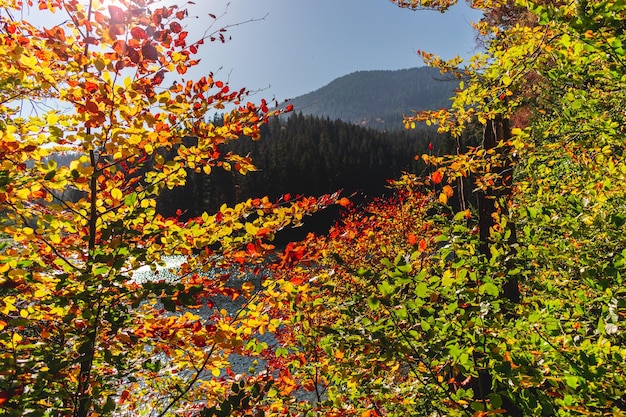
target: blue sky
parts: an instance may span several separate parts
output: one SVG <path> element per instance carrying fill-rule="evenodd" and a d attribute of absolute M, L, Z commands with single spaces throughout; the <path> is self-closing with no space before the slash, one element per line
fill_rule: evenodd
<path fill-rule="evenodd" d="M 227 6 L 227 0 L 197 0 L 190 14 L 199 16 L 190 28 L 192 32 L 208 26 L 210 20 L 208 13 L 219 15 L 227 11 L 219 21 L 221 25 L 234 24 L 252 19 L 262 19 L 230 28 L 226 34 L 233 39 L 227 43 L 206 45 L 201 51 L 202 63 L 192 74 L 211 71 L 217 72 L 216 78 L 229 79 L 232 87 L 259 90 L 258 96 L 270 99 L 274 97 L 280 101 L 310 92 L 327 84 L 337 77 L 360 70 L 402 69 L 424 65 L 416 53 L 419 48 L 448 58 L 458 55 L 466 57 L 472 55 L 476 50 L 471 22 L 479 19 L 480 15 L 462 2 L 444 14 L 433 11 L 412 11 L 400 8 L 388 0 L 233 0 Z"/>
<path fill-rule="evenodd" d="M 434 11 L 401 9 L 389 0 L 194 0 L 195 4 L 184 6 L 186 0 L 162 0 L 161 4 L 177 4 L 190 10 L 190 17 L 187 29 L 190 33 L 188 40 L 193 42 L 213 23 L 213 29 L 231 25 L 226 34 L 233 39 L 224 44 L 217 42 L 204 45 L 198 53 L 202 64 L 186 75 L 195 78 L 214 72 L 215 78 L 230 82 L 231 88 L 245 87 L 258 92 L 249 99 L 255 103 L 263 98 L 281 101 L 313 91 L 344 75 L 361 70 L 394 70 L 421 66 L 424 64 L 415 52 L 420 49 L 448 58 L 458 55 L 468 57 L 477 52 L 471 22 L 479 19 L 481 14 L 469 8 L 463 0 L 444 14 Z M 24 17 L 51 27 L 50 17 L 32 7 Z M 119 0 L 99 0 L 106 5 L 119 4 Z M 209 12 L 218 15 L 217 23 L 209 16 Z"/>

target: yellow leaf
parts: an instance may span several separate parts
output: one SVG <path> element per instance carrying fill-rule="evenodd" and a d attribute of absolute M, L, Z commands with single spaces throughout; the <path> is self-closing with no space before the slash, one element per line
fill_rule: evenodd
<path fill-rule="evenodd" d="M 447 204 L 448 200 L 448 196 L 444 193 L 441 193 L 439 196 L 439 201 L 443 204 Z"/>
<path fill-rule="evenodd" d="M 46 119 L 48 125 L 56 125 L 59 119 L 57 114 L 55 113 L 49 113 Z"/>
<path fill-rule="evenodd" d="M 119 200 L 123 199 L 123 195 L 122 191 L 117 188 L 113 188 L 115 189 L 111 190 L 111 197 L 117 200 Z"/>
<path fill-rule="evenodd" d="M 293 292 L 295 287 L 294 286 L 291 282 L 287 281 L 282 286 L 283 290 L 287 293 L 291 293 Z"/>
<path fill-rule="evenodd" d="M 21 189 L 16 192 L 18 198 L 22 200 L 27 200 L 30 196 L 30 190 L 28 189 Z"/>
<path fill-rule="evenodd" d="M 258 228 L 251 223 L 247 222 L 245 224 L 245 229 L 247 233 L 254 236 L 257 234 Z"/>
<path fill-rule="evenodd" d="M 37 64 L 37 58 L 34 56 L 29 56 L 23 53 L 20 57 L 19 62 L 28 67 L 35 67 Z"/>

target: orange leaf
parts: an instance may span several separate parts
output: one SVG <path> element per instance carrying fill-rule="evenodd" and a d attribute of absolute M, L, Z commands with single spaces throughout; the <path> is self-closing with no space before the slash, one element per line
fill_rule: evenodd
<path fill-rule="evenodd" d="M 431 181 L 436 184 L 437 184 L 441 183 L 443 179 L 443 175 L 441 171 L 437 170 L 431 174 Z"/>
<path fill-rule="evenodd" d="M 344 197 L 337 201 L 337 202 L 340 206 L 345 207 L 351 206 L 350 205 L 351 203 L 349 199 L 345 197 Z"/>

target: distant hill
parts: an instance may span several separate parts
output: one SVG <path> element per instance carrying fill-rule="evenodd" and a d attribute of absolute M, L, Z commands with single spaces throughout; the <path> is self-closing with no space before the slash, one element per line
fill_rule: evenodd
<path fill-rule="evenodd" d="M 333 120 L 338 119 L 342 121 L 380 130 L 395 130 L 403 128 L 402 120 L 404 115 L 410 115 L 412 110 L 429 110 L 449 107 L 454 91 L 458 86 L 458 81 L 440 73 L 437 69 L 426 67 L 389 71 L 360 71 L 338 78 L 320 89 L 287 101 L 284 105 L 293 104 L 295 112 Z"/>

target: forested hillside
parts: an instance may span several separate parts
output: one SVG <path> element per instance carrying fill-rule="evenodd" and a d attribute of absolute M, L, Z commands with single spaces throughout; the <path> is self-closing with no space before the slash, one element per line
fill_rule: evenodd
<path fill-rule="evenodd" d="M 288 101 L 286 105 L 292 104 L 295 110 L 304 114 L 318 116 L 324 118 L 337 119 L 380 130 L 403 130 L 403 115 L 408 115 L 413 110 L 433 110 L 450 107 L 450 100 L 458 86 L 458 79 L 431 67 L 421 67 L 410 69 L 391 71 L 361 71 L 346 75 L 317 90 Z"/>
<path fill-rule="evenodd" d="M 382 195 L 388 188 L 388 180 L 397 178 L 405 171 L 417 172 L 425 166 L 414 157 L 424 153 L 441 154 L 452 144 L 434 129 L 425 128 L 412 131 L 383 132 L 358 126 L 338 120 L 325 119 L 294 113 L 283 119 L 273 119 L 261 128 L 262 140 L 252 142 L 248 140 L 235 141 L 220 147 L 220 153 L 248 154 L 258 170 L 252 170 L 243 175 L 218 167 L 208 176 L 189 168 L 186 184 L 163 193 L 159 200 L 159 210 L 166 215 L 172 215 L 178 210 L 185 212 L 185 217 L 197 216 L 203 212 L 216 212 L 222 204 L 232 204 L 253 197 L 267 196 L 276 201 L 285 194 L 295 195 L 317 195 L 342 190 L 344 195 L 357 194 L 356 199 L 361 200 Z"/>

